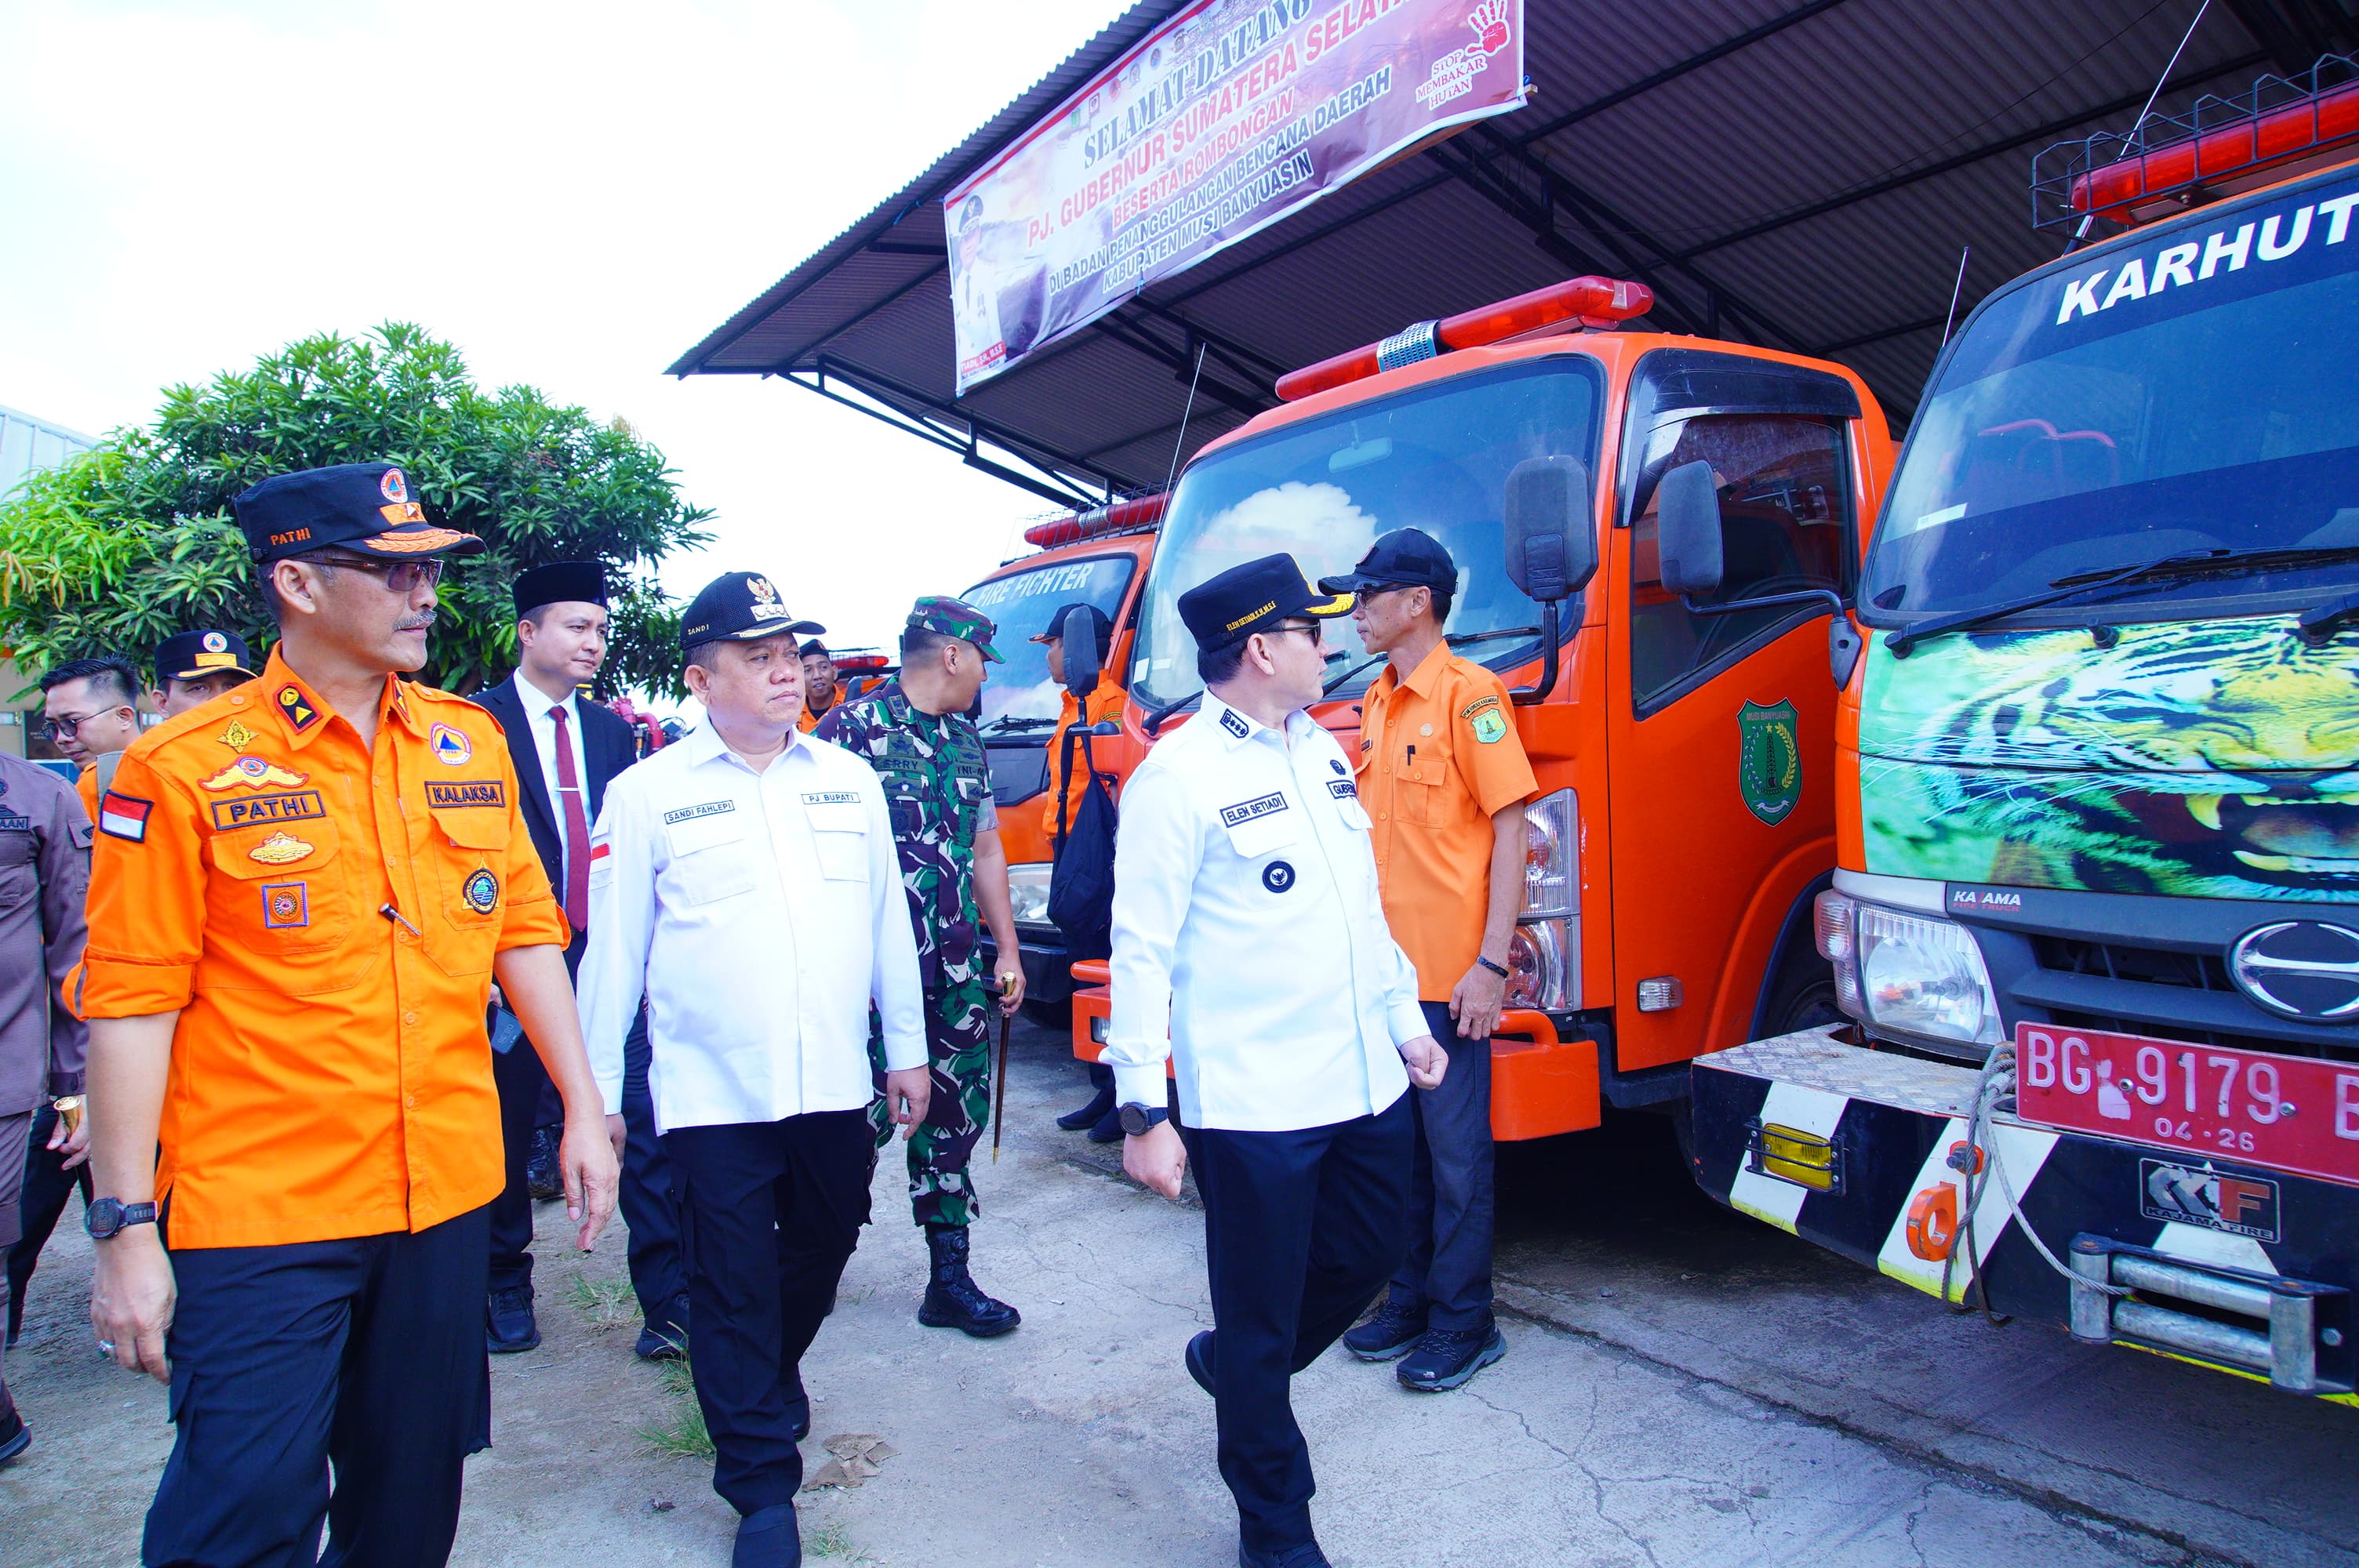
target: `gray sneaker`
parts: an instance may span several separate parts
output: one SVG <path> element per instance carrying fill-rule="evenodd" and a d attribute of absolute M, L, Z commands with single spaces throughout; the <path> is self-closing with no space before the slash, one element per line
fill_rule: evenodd
<path fill-rule="evenodd" d="M 1443 1391 L 1459 1388 L 1477 1372 L 1505 1356 L 1505 1340 L 1493 1320 L 1487 1319 L 1482 1324 L 1469 1330 L 1429 1329 L 1397 1369 L 1397 1378 L 1404 1386 L 1422 1391 Z"/>

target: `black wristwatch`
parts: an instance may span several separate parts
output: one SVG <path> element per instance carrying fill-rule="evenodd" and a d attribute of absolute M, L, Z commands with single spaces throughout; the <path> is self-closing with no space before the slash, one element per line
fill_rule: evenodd
<path fill-rule="evenodd" d="M 93 1240 L 108 1240 L 128 1226 L 156 1222 L 158 1206 L 152 1202 L 125 1205 L 114 1197 L 99 1197 L 86 1205 L 83 1221 L 85 1231 Z"/>
<path fill-rule="evenodd" d="M 1478 954 L 1475 962 L 1484 968 L 1503 979 L 1511 979 L 1510 970 L 1504 966 L 1494 962 L 1484 956 Z"/>
<path fill-rule="evenodd" d="M 1169 1119 L 1167 1110 L 1161 1108 L 1150 1108 L 1142 1104 L 1123 1104 L 1119 1108 L 1119 1120 L 1123 1132 L 1128 1136 L 1142 1136 Z"/>

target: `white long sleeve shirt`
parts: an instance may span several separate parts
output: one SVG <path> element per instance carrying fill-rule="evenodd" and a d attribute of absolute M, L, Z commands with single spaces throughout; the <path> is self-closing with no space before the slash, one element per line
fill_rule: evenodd
<path fill-rule="evenodd" d="M 863 1108 L 874 1095 L 867 1045 L 870 1002 L 879 1011 L 887 1068 L 919 1067 L 927 1062 L 915 945 L 881 783 L 867 764 L 840 748 L 798 733 L 760 774 L 726 750 L 709 722 L 614 778 L 592 836 L 591 925 L 576 986 L 584 1043 L 609 1115 L 620 1112 L 624 1042 L 644 994 L 650 1009 L 650 1087 L 658 1129 L 773 1121 L 802 1113 Z"/>
<path fill-rule="evenodd" d="M 582 792 L 586 827 L 589 805 L 588 788 L 589 775 L 578 692 L 569 691 L 562 702 L 555 702 L 517 671 L 511 677 L 515 694 L 527 719 L 562 858 L 565 850 L 566 807 L 557 746 L 557 724 L 549 709 L 561 707 L 567 713 L 567 742 L 573 754 L 573 774 Z M 561 866 L 553 878 L 561 903 L 570 866 Z"/>
<path fill-rule="evenodd" d="M 1427 1033 L 1413 968 L 1385 925 L 1367 816 L 1358 802 L 1349 764 L 1334 738 L 1298 709 L 1280 733 L 1207 694 L 1202 713 L 1155 746 L 1125 789 L 1114 869 L 1109 1039 L 1102 1059 L 1114 1069 L 1119 1101 L 1161 1106 L 1166 1059 L 1171 1060 L 1182 1117 L 1191 1127 L 1278 1131 L 1332 1124 L 1386 1109 L 1408 1087 L 1398 1047 Z"/>

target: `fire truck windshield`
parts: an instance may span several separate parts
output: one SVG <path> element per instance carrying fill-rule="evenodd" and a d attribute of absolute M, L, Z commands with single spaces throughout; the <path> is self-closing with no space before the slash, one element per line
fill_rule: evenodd
<path fill-rule="evenodd" d="M 1055 612 L 1067 603 L 1086 602 L 1114 620 L 1136 567 L 1136 557 L 1125 549 L 1108 555 L 1064 560 L 988 579 L 962 597 L 992 618 L 999 629 L 994 646 L 1006 662 L 992 667 L 981 696 L 981 725 L 990 733 L 1036 730 L 1045 737 L 1060 711 L 1060 689 L 1049 675 L 1046 646 L 1028 640 L 1045 630 Z"/>
<path fill-rule="evenodd" d="M 1311 579 L 1349 572 L 1378 535 L 1399 527 L 1419 527 L 1448 547 L 1459 567 L 1459 589 L 1446 630 L 1471 659 L 1504 669 L 1536 658 L 1538 609 L 1508 582 L 1502 566 L 1502 520 L 1506 477 L 1519 461 L 1542 455 L 1571 455 L 1594 467 L 1602 378 L 1593 359 L 1569 353 L 1454 378 L 1281 427 L 1192 463 L 1179 481 L 1151 573 L 1132 671 L 1134 699 L 1152 711 L 1201 690 L 1195 645 L 1176 610 L 1180 594 L 1232 566 L 1275 552 L 1290 553 Z M 1367 661 L 1347 624 L 1330 635 L 1331 650 L 1357 665 Z M 1373 664 L 1330 693 L 1340 699 L 1364 692 L 1381 666 Z"/>
<path fill-rule="evenodd" d="M 1919 416 L 1875 535 L 1859 600 L 1864 619 L 1882 627 L 2038 595 L 2060 580 L 2103 574 L 2167 557 L 2206 552 L 2332 551 L 2359 546 L 2359 380 L 2349 362 L 2350 322 L 2359 319 L 2359 186 L 2346 170 L 2233 210 L 2199 211 L 2043 270 L 1984 308 L 1967 327 Z M 2153 575 L 2009 617 L 2003 625 L 2031 626 L 2246 614 L 2305 608 L 2359 585 L 2359 565 L 2324 554 L 2232 569 Z"/>

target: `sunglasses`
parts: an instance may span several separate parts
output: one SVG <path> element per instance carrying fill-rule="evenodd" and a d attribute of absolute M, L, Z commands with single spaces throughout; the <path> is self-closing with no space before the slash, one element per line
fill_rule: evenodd
<path fill-rule="evenodd" d="M 441 557 L 409 560 L 386 560 L 345 555 L 332 555 L 300 557 L 317 565 L 364 571 L 378 578 L 388 591 L 408 596 L 421 588 L 433 589 L 440 582 L 446 563 Z"/>

